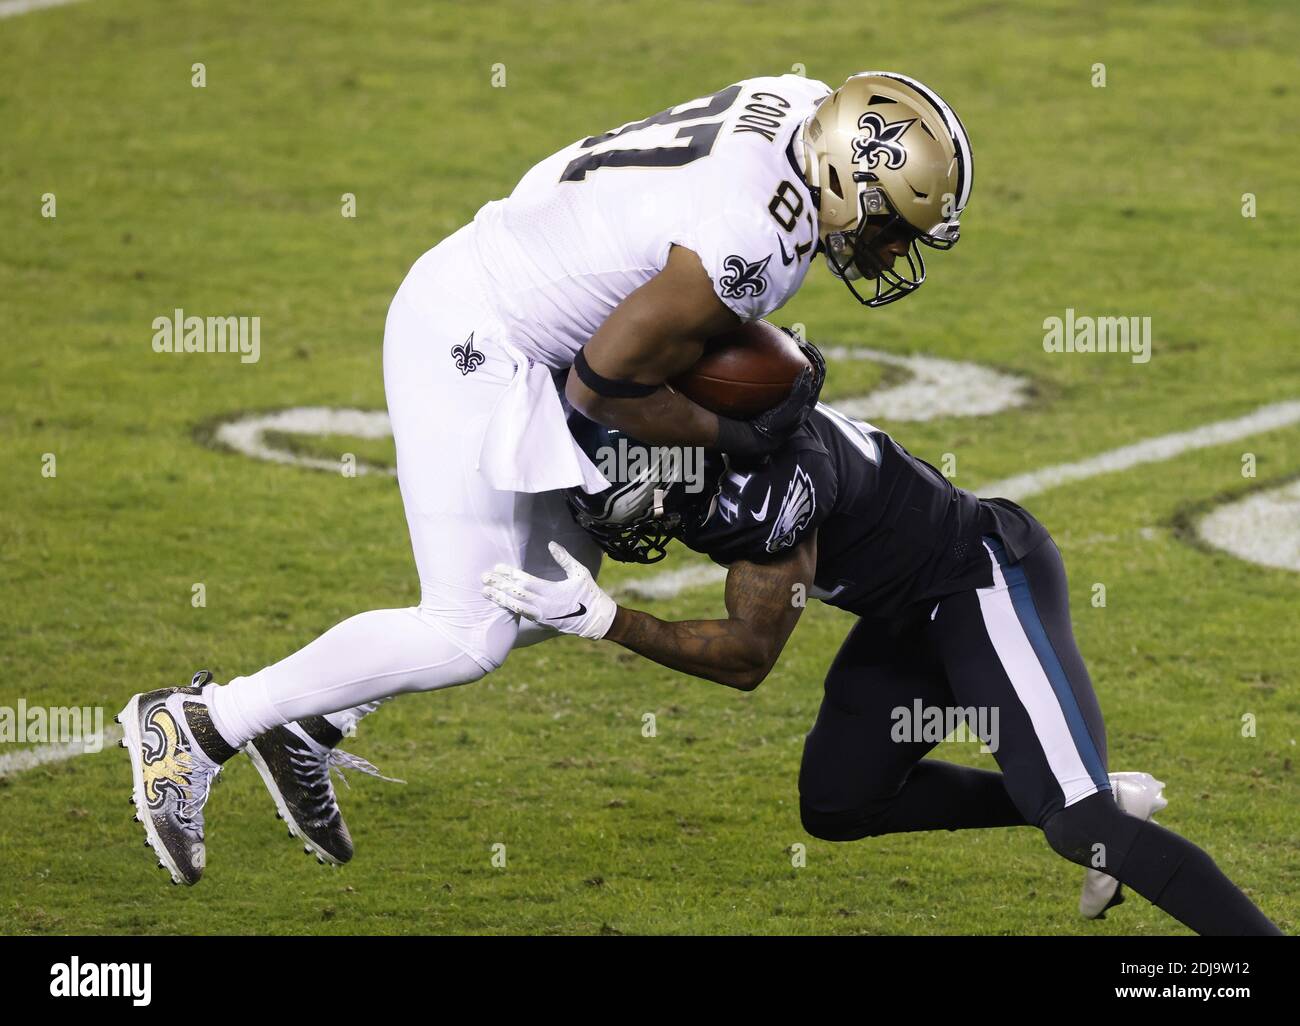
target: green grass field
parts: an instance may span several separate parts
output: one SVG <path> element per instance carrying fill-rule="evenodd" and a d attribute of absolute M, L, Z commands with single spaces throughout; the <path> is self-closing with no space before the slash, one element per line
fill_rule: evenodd
<path fill-rule="evenodd" d="M 868 66 L 903 70 L 936 87 L 963 116 L 979 165 L 960 248 L 935 258 L 921 294 L 880 311 L 861 310 L 820 267 L 778 320 L 805 323 L 813 340 L 973 361 L 1028 378 L 1033 398 L 1017 411 L 882 425 L 924 459 L 957 456 L 956 484 L 972 486 L 1300 398 L 1293 199 L 1300 187 L 1294 47 L 1300 20 L 1293 4 L 935 4 L 600 2 L 414 3 L 92 0 L 0 21 L 0 705 L 102 705 L 110 719 L 131 694 L 210 668 L 223 680 L 281 658 L 348 614 L 416 602 L 418 591 L 396 484 L 383 474 L 352 478 L 262 462 L 202 445 L 203 426 L 235 413 L 302 405 L 383 409 L 380 347 L 386 306 L 410 263 L 559 146 L 749 76 L 805 69 L 831 85 Z M 408 785 L 362 780 L 340 797 L 359 851 L 349 867 L 325 871 L 288 839 L 251 764 L 232 763 L 208 804 L 208 872 L 196 889 L 169 888 L 131 820 L 129 766 L 117 748 L 0 777 L 0 933 L 1182 933 L 1184 928 L 1136 896 L 1102 923 L 1082 922 L 1075 909 L 1082 871 L 1057 858 L 1033 829 L 904 835 L 834 846 L 803 834 L 795 778 L 826 668 L 851 618 L 813 603 L 768 683 L 746 696 L 661 669 L 611 647 L 563 639 L 517 653 L 503 671 L 468 688 L 400 698 L 367 720 L 350 746 Z M 1300 475 L 1300 426 L 1295 425 L 1047 491 L 1026 503 L 1058 537 L 1071 573 L 1077 632 L 1108 719 L 1112 768 L 1148 770 L 1168 783 L 1164 823 L 1205 847 L 1286 932 L 1300 930 L 1298 578 L 1195 543 L 1186 524 L 1199 511 Z M 261 359 L 153 353 L 151 322 L 174 310 L 261 316 Z M 1065 311 L 1152 317 L 1155 353 L 1146 365 L 1122 355 L 1045 354 L 1042 320 Z M 642 604 L 662 617 L 710 616 L 722 610 L 719 588 Z M 832 363 L 827 399 L 868 393 L 881 367 Z M 993 766 L 970 745 L 948 744 L 937 756 Z M 392 445 L 357 441 L 349 450 L 382 460 Z M 618 585 L 648 571 L 612 566 L 604 579 Z M 302 443 L 335 455 L 347 438 Z M 1256 454 L 1258 476 L 1242 478 L 1244 452 Z M 658 736 L 641 736 L 644 713 L 656 713 Z M 807 866 L 792 867 L 791 845 L 807 845 Z M 343 193 L 356 196 L 356 218 L 340 216 Z M 1096 582 L 1108 587 L 1104 609 L 1088 602 Z M 1258 216 L 1242 217 L 1243 193 L 1256 196 Z M 490 864 L 495 843 L 506 844 L 506 868 Z"/>

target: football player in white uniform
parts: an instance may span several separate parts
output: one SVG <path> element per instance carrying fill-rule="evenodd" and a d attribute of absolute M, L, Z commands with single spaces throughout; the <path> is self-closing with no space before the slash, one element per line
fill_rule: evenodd
<path fill-rule="evenodd" d="M 853 76 L 837 89 L 797 76 L 753 78 L 568 146 L 530 169 L 508 198 L 486 204 L 472 221 L 417 260 L 391 303 L 384 338 L 385 390 L 396 444 L 398 476 L 421 586 L 418 606 L 365 612 L 344 621 L 282 661 L 219 686 L 204 672 L 185 686 L 134 695 L 120 716 L 133 767 L 133 801 L 152 848 L 175 882 L 195 883 L 205 863 L 203 806 L 220 765 L 247 747 L 294 831 L 322 861 L 344 862 L 353 852 L 327 774 L 344 727 L 387 696 L 469 683 L 499 667 L 513 648 L 547 636 L 481 595 L 481 574 L 499 563 L 562 579 L 545 546 L 555 539 L 595 571 L 600 553 L 567 514 L 563 489 L 602 490 L 607 483 L 567 432 L 565 400 L 591 418 L 649 443 L 704 446 L 755 457 L 774 451 L 814 408 L 825 370 L 817 351 L 785 402 L 748 422 L 719 417 L 664 385 L 699 359 L 705 340 L 772 313 L 796 292 L 818 253 L 861 303 L 874 307 L 908 296 L 925 280 L 922 248 L 951 248 L 972 183 L 970 143 L 957 116 L 932 90 L 901 74 L 871 72 Z M 572 620 L 592 629 L 606 610 L 576 608 Z"/>

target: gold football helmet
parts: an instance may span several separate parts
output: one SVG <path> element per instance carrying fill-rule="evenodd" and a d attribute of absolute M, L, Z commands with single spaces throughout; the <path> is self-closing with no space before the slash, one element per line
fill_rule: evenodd
<path fill-rule="evenodd" d="M 865 72 L 852 76 L 820 104 L 802 130 L 804 172 L 818 206 L 819 234 L 831 273 L 843 280 L 856 299 L 873 308 L 910 295 L 925 281 L 925 265 L 921 245 L 942 250 L 950 249 L 959 238 L 959 218 L 970 196 L 973 166 L 969 138 L 957 115 L 930 89 L 908 76 L 887 72 Z M 894 270 L 891 254 L 906 253 L 907 273 Z M 862 295 L 854 283 L 866 279 L 875 281 L 874 295 Z"/>

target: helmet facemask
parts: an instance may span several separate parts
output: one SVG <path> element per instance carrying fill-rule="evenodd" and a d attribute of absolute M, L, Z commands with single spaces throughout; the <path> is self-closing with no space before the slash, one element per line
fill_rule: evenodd
<path fill-rule="evenodd" d="M 826 233 L 824 244 L 827 265 L 832 274 L 841 280 L 860 303 L 873 308 L 882 306 L 908 296 L 925 282 L 926 269 L 922 245 L 939 250 L 949 250 L 959 238 L 959 224 L 955 221 L 945 222 L 928 234 L 917 229 L 895 210 L 883 190 L 865 184 L 872 175 L 860 172 L 853 177 L 859 180 L 859 218 L 851 231 Z M 906 272 L 888 265 L 880 253 L 900 241 L 907 241 L 907 249 L 901 256 L 906 262 Z M 874 294 L 860 292 L 854 282 L 875 280 Z"/>
<path fill-rule="evenodd" d="M 659 461 L 652 461 L 645 471 L 632 479 L 611 483 L 611 488 L 591 495 L 579 487 L 569 489 L 565 498 L 576 523 L 592 537 L 606 554 L 617 561 L 646 564 L 656 563 L 665 558 L 669 544 L 679 535 L 689 518 L 698 515 L 709 493 L 708 489 L 722 472 L 718 462 L 706 455 L 702 470 L 703 478 L 696 487 L 687 480 L 673 477 Z M 618 439 L 620 434 L 612 429 L 600 428 L 601 437 Z"/>
<path fill-rule="evenodd" d="M 590 493 L 580 486 L 567 489 L 566 502 L 577 524 L 592 537 L 608 556 L 622 562 L 649 564 L 665 559 L 670 542 L 698 520 L 724 469 L 717 456 L 702 449 L 648 445 L 627 437 L 622 431 L 596 423 L 575 410 L 568 414 L 568 424 L 575 441 L 609 483 L 609 488 Z"/>
<path fill-rule="evenodd" d="M 651 564 L 659 562 L 666 556 L 668 546 L 681 528 L 682 517 L 680 512 L 656 514 L 653 509 L 633 522 L 622 524 L 602 521 L 577 505 L 571 497 L 569 504 L 576 521 L 597 543 L 606 554 L 620 562 Z"/>

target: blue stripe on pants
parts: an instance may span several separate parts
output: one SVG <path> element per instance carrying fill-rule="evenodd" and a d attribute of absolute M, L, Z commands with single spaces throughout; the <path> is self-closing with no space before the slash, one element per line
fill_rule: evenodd
<path fill-rule="evenodd" d="M 1094 783 L 1100 788 L 1109 790 L 1111 785 L 1104 764 L 1089 731 L 1065 672 L 1035 606 L 1027 577 L 1019 565 L 1008 564 L 1001 544 L 991 536 L 984 539 L 992 550 L 1006 581 L 1016 615 L 1053 689 L 1080 758 Z"/>

